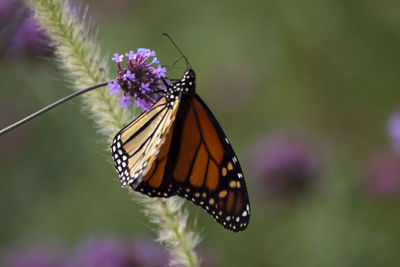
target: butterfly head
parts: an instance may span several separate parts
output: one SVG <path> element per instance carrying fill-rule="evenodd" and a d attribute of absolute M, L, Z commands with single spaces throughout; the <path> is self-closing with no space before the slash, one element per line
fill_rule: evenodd
<path fill-rule="evenodd" d="M 180 81 L 176 83 L 177 86 L 182 88 L 182 92 L 185 93 L 194 93 L 195 89 L 196 76 L 194 70 L 192 69 L 188 69 L 183 75 Z"/>
<path fill-rule="evenodd" d="M 188 69 L 184 74 L 182 78 L 182 81 L 188 80 L 192 80 L 195 81 L 196 77 L 195 73 L 193 69 Z"/>
<path fill-rule="evenodd" d="M 170 90 L 167 90 L 165 94 L 168 99 L 169 94 L 174 94 L 176 97 L 184 95 L 194 95 L 195 91 L 195 85 L 196 77 L 194 72 L 191 68 L 183 74 L 182 78 L 173 84 L 169 86 Z"/>

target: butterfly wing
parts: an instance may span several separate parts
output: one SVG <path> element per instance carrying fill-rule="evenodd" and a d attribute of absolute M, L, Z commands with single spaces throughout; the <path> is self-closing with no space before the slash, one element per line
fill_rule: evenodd
<path fill-rule="evenodd" d="M 173 139 L 174 133 L 175 123 L 173 123 L 169 131 L 166 139 L 159 153 L 152 166 L 148 172 L 143 178 L 143 180 L 134 190 L 138 191 L 151 197 L 169 197 L 176 194 L 176 187 L 174 182 L 168 174 L 167 171 L 167 164 L 169 156 L 171 145 Z"/>
<path fill-rule="evenodd" d="M 123 187 L 130 184 L 135 188 L 140 184 L 143 178 L 156 162 L 159 153 L 169 133 L 177 112 L 179 101 L 174 101 L 172 106 L 164 96 L 148 111 L 143 113 L 119 132 L 115 135 L 111 149 L 115 167 L 118 173 Z"/>
<path fill-rule="evenodd" d="M 183 121 L 181 129 L 181 134 L 173 140 L 178 142 L 175 160 L 170 163 L 174 165 L 172 174 L 177 194 L 191 201 L 195 204 L 200 206 L 206 211 L 213 216 L 216 221 L 220 223 L 223 227 L 236 232 L 244 230 L 247 226 L 249 221 L 250 209 L 247 191 L 241 168 L 236 156 L 230 144 L 218 122 L 205 104 L 198 95 L 195 95 L 191 102 L 186 116 Z"/>

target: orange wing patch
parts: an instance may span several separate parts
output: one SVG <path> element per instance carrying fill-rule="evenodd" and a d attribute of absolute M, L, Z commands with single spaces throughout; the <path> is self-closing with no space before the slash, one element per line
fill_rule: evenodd
<path fill-rule="evenodd" d="M 190 108 L 184 122 L 182 133 L 181 145 L 178 156 L 176 166 L 180 167 L 175 168 L 173 176 L 177 181 L 182 183 L 186 181 L 192 164 L 192 162 L 196 155 L 197 150 L 201 140 L 199 131 L 196 123 L 196 119 L 193 107 Z"/>
<path fill-rule="evenodd" d="M 222 159 L 224 152 L 223 147 L 216 131 L 212 123 L 209 119 L 207 114 L 202 107 L 199 102 L 195 101 L 193 101 L 194 103 L 194 107 L 196 111 L 198 119 L 200 124 L 201 132 L 203 136 L 205 142 L 210 152 L 212 157 L 214 158 L 217 163 L 220 163 Z"/>
<path fill-rule="evenodd" d="M 149 181 L 149 185 L 153 187 L 154 188 L 159 188 L 163 180 L 166 163 L 166 158 L 165 158 L 159 162 L 157 160 L 157 168 L 152 176 Z"/>
<path fill-rule="evenodd" d="M 240 215 L 240 213 L 243 207 L 243 198 L 241 193 L 239 192 L 236 193 L 235 210 L 235 215 Z"/>
<path fill-rule="evenodd" d="M 217 166 L 214 162 L 213 160 L 209 159 L 208 168 L 207 178 L 206 183 L 206 188 L 207 186 L 208 190 L 213 191 L 217 188 L 219 181 L 219 171 Z"/>
<path fill-rule="evenodd" d="M 226 205 L 226 211 L 229 212 L 232 210 L 234 203 L 235 197 L 235 193 L 233 191 L 229 191 L 227 200 Z"/>
<path fill-rule="evenodd" d="M 199 187 L 203 185 L 204 180 L 207 168 L 208 158 L 208 154 L 204 145 L 205 144 L 202 144 L 199 149 L 196 156 L 192 170 L 190 177 L 190 184 L 196 187 Z"/>

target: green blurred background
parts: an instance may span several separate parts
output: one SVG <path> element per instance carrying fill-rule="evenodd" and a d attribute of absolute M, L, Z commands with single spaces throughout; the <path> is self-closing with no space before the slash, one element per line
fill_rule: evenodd
<path fill-rule="evenodd" d="M 85 5 L 89 4 L 89 15 L 99 30 L 98 38 L 105 56 L 109 58 L 115 52 L 121 53 L 140 47 L 155 49 L 162 64 L 171 64 L 178 53 L 160 33 L 170 33 L 189 59 L 197 74 L 199 93 L 219 120 L 241 160 L 252 205 L 252 217 L 247 231 L 237 234 L 224 230 L 200 209 L 188 203 L 192 223 L 196 217 L 204 238 L 201 246 L 216 255 L 220 266 L 400 266 L 400 213 L 399 197 L 384 198 L 371 196 L 362 190 L 363 168 L 372 154 L 391 148 L 385 130 L 387 119 L 398 103 L 400 75 L 400 1 L 340 0 L 194 1 L 124 1 L 75 1 Z M 143 235 L 153 236 L 152 227 L 130 194 L 121 188 L 106 144 L 96 130 L 94 123 L 83 114 L 79 99 L 75 100 L 1 138 L 0 165 L 0 251 L 25 238 L 56 239 L 72 247 L 83 237 L 98 232 L 124 236 Z M 252 151 L 256 142 L 271 133 L 297 128 L 309 137 L 320 152 L 323 163 L 319 186 L 287 204 L 279 205 L 259 194 L 257 180 L 252 177 Z M 9 59 L 0 61 L 0 126 L 4 126 L 71 92 L 62 74 L 46 57 L 26 60 Z"/>

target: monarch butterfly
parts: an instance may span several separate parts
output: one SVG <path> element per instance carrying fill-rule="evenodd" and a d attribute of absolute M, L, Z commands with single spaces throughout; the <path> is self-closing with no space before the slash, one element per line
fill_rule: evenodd
<path fill-rule="evenodd" d="M 249 200 L 243 175 L 239 162 L 228 140 L 216 119 L 206 105 L 195 92 L 196 77 L 194 71 L 190 68 L 185 72 L 180 80 L 170 85 L 166 84 L 167 89 L 149 111 L 142 114 L 117 133 L 111 146 L 114 165 L 118 173 L 123 187 L 129 186 L 140 193 L 153 197 L 170 197 L 176 195 L 183 197 L 204 209 L 219 223 L 224 227 L 235 232 L 243 231 L 248 226 L 250 211 Z"/>

